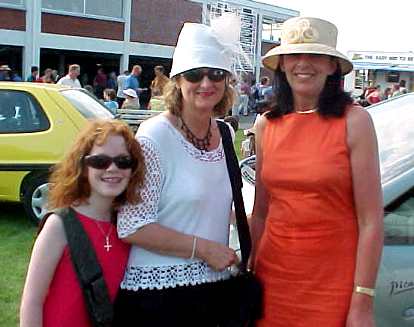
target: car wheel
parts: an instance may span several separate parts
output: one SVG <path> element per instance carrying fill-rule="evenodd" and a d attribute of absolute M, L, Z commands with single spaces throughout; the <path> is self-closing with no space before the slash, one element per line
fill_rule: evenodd
<path fill-rule="evenodd" d="M 47 211 L 46 206 L 48 191 L 48 187 L 47 176 L 38 176 L 29 180 L 24 192 L 23 198 L 23 202 L 24 208 L 26 212 L 30 219 L 36 223 L 39 223 Z"/>

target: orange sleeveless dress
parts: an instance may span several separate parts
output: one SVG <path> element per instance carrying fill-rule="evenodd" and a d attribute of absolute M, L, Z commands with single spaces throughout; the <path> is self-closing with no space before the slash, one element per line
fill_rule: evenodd
<path fill-rule="evenodd" d="M 265 187 L 269 194 L 269 208 L 265 228 L 258 250 L 255 268 L 258 277 L 264 284 L 264 317 L 258 322 L 258 326 L 279 327 L 344 327 L 353 289 L 357 245 L 358 229 L 353 197 L 351 169 L 346 137 L 346 117 L 324 119 L 317 113 L 302 114 L 292 113 L 275 120 L 268 120 L 264 131 L 262 144 L 263 156 L 262 179 Z"/>

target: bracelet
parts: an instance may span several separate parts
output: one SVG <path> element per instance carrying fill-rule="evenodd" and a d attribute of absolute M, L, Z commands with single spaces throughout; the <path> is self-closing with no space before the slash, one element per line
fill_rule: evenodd
<path fill-rule="evenodd" d="M 191 260 L 195 258 L 196 247 L 197 243 L 197 238 L 195 235 L 193 238 L 192 251 L 190 259 L 191 259 Z"/>
<path fill-rule="evenodd" d="M 375 289 L 371 288 L 364 287 L 358 286 L 355 287 L 355 292 L 358 293 L 367 295 L 371 297 L 374 297 L 375 295 Z"/>

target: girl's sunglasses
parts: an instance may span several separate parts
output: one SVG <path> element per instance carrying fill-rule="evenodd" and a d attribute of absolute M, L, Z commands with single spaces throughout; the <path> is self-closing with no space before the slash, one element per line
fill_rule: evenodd
<path fill-rule="evenodd" d="M 85 165 L 95 169 L 99 169 L 101 170 L 109 168 L 113 162 L 117 168 L 122 169 L 130 169 L 134 167 L 135 163 L 133 159 L 129 156 L 125 155 L 120 155 L 115 157 L 111 157 L 107 155 L 103 154 L 97 155 L 90 155 L 83 157 L 83 161 Z"/>
<path fill-rule="evenodd" d="M 190 70 L 189 70 L 181 74 L 187 81 L 192 83 L 196 83 L 200 82 L 206 75 L 212 82 L 219 82 L 223 81 L 226 77 L 227 76 L 227 72 L 225 70 L 212 68 L 198 68 Z"/>

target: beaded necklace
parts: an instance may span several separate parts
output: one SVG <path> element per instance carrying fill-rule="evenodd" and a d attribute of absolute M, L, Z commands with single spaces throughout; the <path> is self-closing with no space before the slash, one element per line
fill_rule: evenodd
<path fill-rule="evenodd" d="M 198 138 L 190 129 L 185 123 L 181 116 L 179 119 L 181 123 L 181 128 L 185 134 L 188 141 L 193 144 L 196 148 L 202 151 L 208 151 L 208 147 L 210 146 L 210 141 L 212 136 L 211 129 L 211 119 L 209 120 L 209 124 L 208 129 L 206 135 L 202 138 Z"/>

